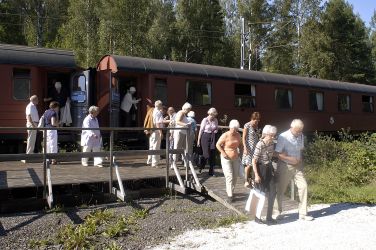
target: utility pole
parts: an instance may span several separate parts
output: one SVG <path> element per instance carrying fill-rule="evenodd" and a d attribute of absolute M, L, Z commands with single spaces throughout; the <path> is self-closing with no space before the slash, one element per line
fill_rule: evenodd
<path fill-rule="evenodd" d="M 244 23 L 244 19 L 245 18 L 241 17 L 241 54 L 240 65 L 240 69 L 244 69 L 244 62 L 245 46 L 245 34 L 244 29 L 245 31 Z"/>

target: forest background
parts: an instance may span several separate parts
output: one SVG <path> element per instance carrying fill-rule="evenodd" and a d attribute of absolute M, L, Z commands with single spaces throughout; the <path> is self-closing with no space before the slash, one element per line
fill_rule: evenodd
<path fill-rule="evenodd" d="M 376 10 L 368 27 L 359 16 L 355 14 L 352 6 L 344 0 L 212 0 L 0 0 L 0 43 L 16 44 L 73 50 L 81 67 L 95 67 L 101 56 L 108 54 L 124 55 L 240 68 L 241 16 L 245 18 L 245 27 L 246 55 L 250 55 L 245 67 L 254 70 L 370 84 L 376 85 Z"/>

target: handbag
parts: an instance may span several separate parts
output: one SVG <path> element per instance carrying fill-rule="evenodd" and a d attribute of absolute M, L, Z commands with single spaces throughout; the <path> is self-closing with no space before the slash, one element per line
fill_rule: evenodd
<path fill-rule="evenodd" d="M 44 115 L 42 115 L 39 120 L 38 124 L 38 128 L 44 128 L 45 126 L 45 120 Z"/>

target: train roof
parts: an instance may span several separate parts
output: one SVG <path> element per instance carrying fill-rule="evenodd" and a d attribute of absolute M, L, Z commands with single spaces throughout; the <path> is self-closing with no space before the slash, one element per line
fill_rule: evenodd
<path fill-rule="evenodd" d="M 188 75 L 206 78 L 215 78 L 232 80 L 237 81 L 248 81 L 246 82 L 281 84 L 295 86 L 302 86 L 314 89 L 315 88 L 334 90 L 368 93 L 376 94 L 376 86 L 354 83 L 336 81 L 305 77 L 271 73 L 247 70 L 216 66 L 188 63 L 154 59 L 125 56 L 109 55 L 114 61 L 116 65 L 112 65 L 111 69 L 113 72 L 122 71 L 140 72 L 162 74 L 181 75 Z M 106 55 L 102 60 L 107 57 Z M 106 64 L 110 67 L 110 64 Z"/>
<path fill-rule="evenodd" d="M 72 68 L 78 68 L 78 67 L 75 61 L 74 53 L 71 51 L 54 49 L 34 47 L 22 46 L 18 45 L 0 44 L 0 64 L 28 65 L 43 66 L 49 67 Z"/>

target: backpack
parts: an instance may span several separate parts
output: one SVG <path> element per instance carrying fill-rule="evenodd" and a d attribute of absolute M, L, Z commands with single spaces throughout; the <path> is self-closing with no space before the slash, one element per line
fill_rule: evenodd
<path fill-rule="evenodd" d="M 143 132 L 147 135 L 150 135 L 152 132 L 152 130 L 148 130 L 147 128 L 151 128 L 154 128 L 153 117 L 153 113 L 154 109 L 155 108 L 147 106 L 147 111 L 144 122 L 144 128 L 146 128 Z"/>

